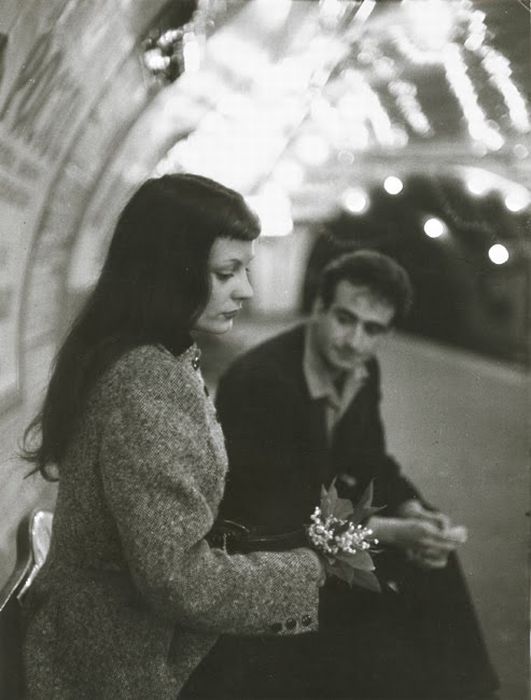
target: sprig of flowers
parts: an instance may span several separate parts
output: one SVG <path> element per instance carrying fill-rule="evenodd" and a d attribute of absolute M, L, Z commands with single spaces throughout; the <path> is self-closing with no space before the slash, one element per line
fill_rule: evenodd
<path fill-rule="evenodd" d="M 321 505 L 316 507 L 311 517 L 311 523 L 307 528 L 308 538 L 315 550 L 323 556 L 327 573 L 345 581 L 350 585 L 356 584 L 373 591 L 380 591 L 380 586 L 377 578 L 373 572 L 375 568 L 369 552 L 373 552 L 378 540 L 373 537 L 373 531 L 361 522 L 380 509 L 372 507 L 372 481 L 356 505 L 347 499 L 339 498 L 334 480 L 327 491 L 323 485 L 321 492 Z"/>
<path fill-rule="evenodd" d="M 336 555 L 341 552 L 355 554 L 360 551 L 368 551 L 371 547 L 371 542 L 367 540 L 373 535 L 373 531 L 367 527 L 337 518 L 331 514 L 323 520 L 322 512 L 320 507 L 316 507 L 311 517 L 312 523 L 307 530 L 312 542 L 325 554 Z M 375 538 L 372 543 L 378 544 Z"/>

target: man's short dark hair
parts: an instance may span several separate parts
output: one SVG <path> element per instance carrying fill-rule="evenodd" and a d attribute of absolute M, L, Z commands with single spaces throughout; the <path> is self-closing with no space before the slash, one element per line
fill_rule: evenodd
<path fill-rule="evenodd" d="M 387 255 L 371 250 L 361 250 L 354 252 L 348 253 L 336 258 L 325 267 L 321 273 L 318 294 L 325 308 L 329 307 L 334 298 L 337 286 L 342 281 L 346 281 L 353 285 L 368 288 L 375 297 L 391 305 L 395 311 L 393 319 L 394 324 L 403 320 L 409 311 L 413 298 L 413 291 L 409 276 L 405 269 L 398 263 Z"/>

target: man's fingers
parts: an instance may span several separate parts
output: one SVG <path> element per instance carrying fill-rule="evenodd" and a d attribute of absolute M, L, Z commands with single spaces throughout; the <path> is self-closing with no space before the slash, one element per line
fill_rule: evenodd
<path fill-rule="evenodd" d="M 435 539 L 431 537 L 423 537 L 419 543 L 423 551 L 429 551 L 450 552 L 456 549 L 458 543 L 452 540 L 440 539 Z"/>
<path fill-rule="evenodd" d="M 442 530 L 446 530 L 450 528 L 451 522 L 450 518 L 446 515 L 442 513 L 436 512 L 425 511 L 424 517 L 428 520 L 434 523 L 438 528 Z"/>
<path fill-rule="evenodd" d="M 420 558 L 417 562 L 418 565 L 425 569 L 441 569 L 447 566 L 447 558 L 438 558 L 434 559 L 426 558 Z"/>
<path fill-rule="evenodd" d="M 424 550 L 433 549 L 448 552 L 453 551 L 462 540 L 439 530 L 436 527 L 429 523 L 423 523 L 422 533 L 419 539 L 419 544 Z"/>
<path fill-rule="evenodd" d="M 446 531 L 445 534 L 448 538 L 460 544 L 466 542 L 468 538 L 468 531 L 466 527 L 462 526 L 454 526 Z"/>
<path fill-rule="evenodd" d="M 448 559 L 447 553 L 435 552 L 432 550 L 428 552 L 424 550 L 416 549 L 418 550 L 408 550 L 407 554 L 410 560 L 414 562 L 418 567 L 425 569 L 440 569 L 446 566 Z"/>

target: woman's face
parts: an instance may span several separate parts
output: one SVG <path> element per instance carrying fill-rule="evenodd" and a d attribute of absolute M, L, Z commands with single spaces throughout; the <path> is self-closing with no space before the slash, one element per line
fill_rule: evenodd
<path fill-rule="evenodd" d="M 254 241 L 247 241 L 225 238 L 218 238 L 214 243 L 211 250 L 208 263 L 208 268 L 211 290 L 209 299 L 204 309 L 194 325 L 194 330 L 211 333 L 220 334 L 224 333 L 232 327 L 234 319 L 242 307 L 244 301 L 252 297 L 253 291 L 248 278 L 248 267 L 254 256 Z"/>

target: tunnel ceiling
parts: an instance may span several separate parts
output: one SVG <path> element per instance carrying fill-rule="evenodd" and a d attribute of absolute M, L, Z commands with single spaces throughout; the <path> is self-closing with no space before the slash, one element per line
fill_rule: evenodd
<path fill-rule="evenodd" d="M 519 0 L 340 0 L 173 0 L 93 0 L 51 0 L 47 3 L 6 1 L 0 12 L 0 194 L 3 215 L 1 227 L 0 340 L 11 348 L 0 379 L 0 398 L 12 390 L 19 349 L 36 347 L 56 335 L 68 288 L 89 286 L 97 271 L 116 215 L 133 188 L 147 175 L 184 168 L 212 176 L 278 208 L 288 200 L 297 219 L 326 216 L 337 207 L 345 188 L 404 172 L 461 168 L 454 172 L 465 179 L 471 167 L 495 178 L 489 186 L 510 188 L 515 182 L 529 187 L 529 121 L 525 90 L 529 61 L 528 12 Z"/>
<path fill-rule="evenodd" d="M 282 206 L 270 185 L 287 191 L 297 219 L 325 216 L 341 205 L 341 193 L 349 186 L 420 168 L 427 173 L 448 167 L 460 177 L 466 171 L 453 167 L 473 165 L 495 174 L 510 181 L 529 183 L 528 135 L 530 127 L 524 87 L 529 54 L 527 12 L 513 0 L 449 0 L 362 2 L 257 0 L 246 3 L 229 3 L 233 15 L 205 43 L 201 65 L 168 86 L 144 112 L 120 153 L 104 177 L 83 223 L 87 231 L 106 231 L 100 226 L 101 212 L 108 209 L 109 192 L 127 191 L 147 174 L 184 169 L 209 175 L 248 194 L 259 191 L 265 206 Z M 105 247 L 86 237 L 70 275 L 74 286 L 91 279 L 85 262 L 92 254 L 97 268 Z M 264 182 L 270 191 L 261 192 Z"/>

